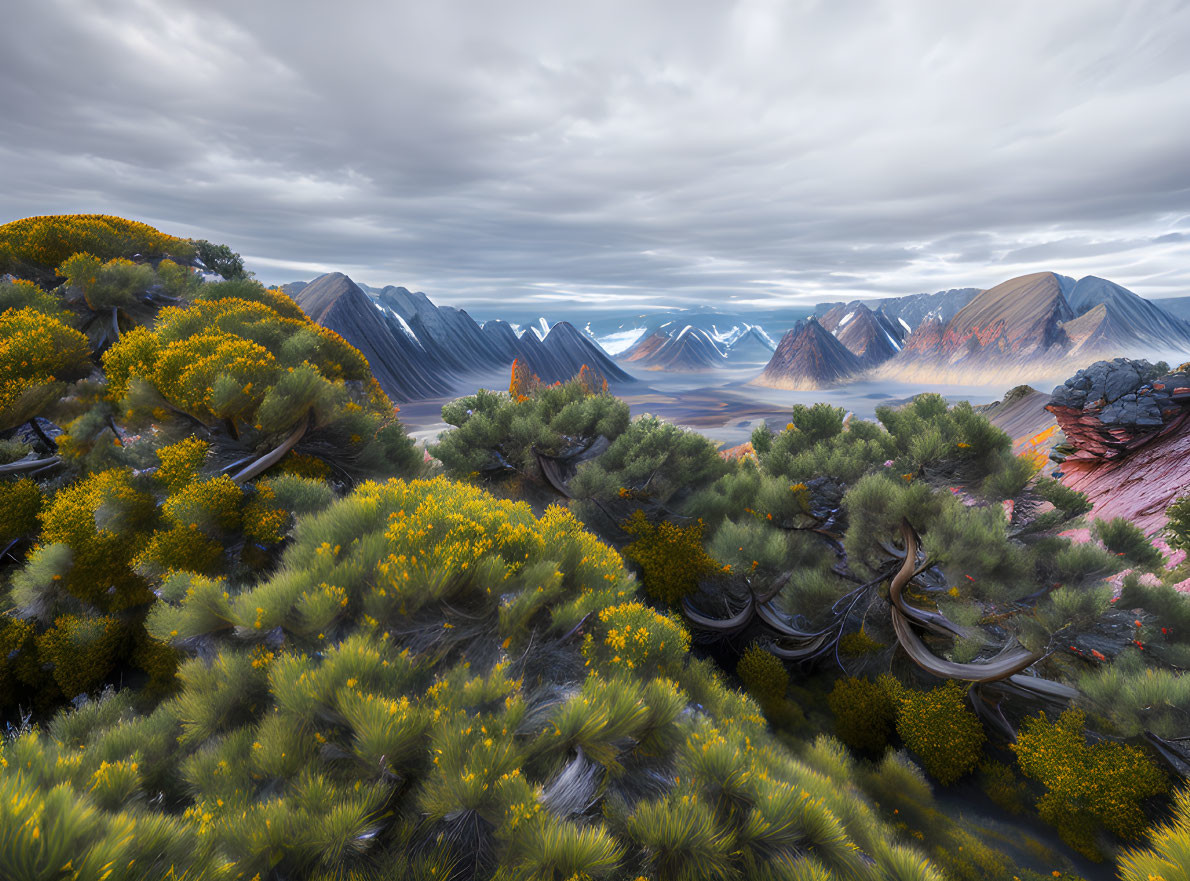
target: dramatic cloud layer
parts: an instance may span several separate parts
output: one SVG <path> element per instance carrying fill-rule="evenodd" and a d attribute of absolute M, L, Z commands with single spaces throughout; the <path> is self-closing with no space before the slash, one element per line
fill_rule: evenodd
<path fill-rule="evenodd" d="M 142 218 L 170 232 L 227 242 L 267 281 L 287 281 L 338 268 L 365 282 L 422 288 L 441 301 L 486 306 L 508 299 L 554 305 L 798 302 L 993 283 L 1038 269 L 1107 276 L 1151 297 L 1190 293 L 1190 6 L 1180 1 L 954 3 L 950 0 L 673 2 L 527 3 L 447 0 L 361 3 L 113 0 L 39 0 L 7 8 L 0 73 L 0 221 L 39 213 L 102 212 Z"/>

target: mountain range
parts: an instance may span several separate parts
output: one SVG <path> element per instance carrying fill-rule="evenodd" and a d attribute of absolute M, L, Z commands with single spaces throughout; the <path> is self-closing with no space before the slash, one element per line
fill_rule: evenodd
<path fill-rule="evenodd" d="M 863 376 L 930 383 L 1014 383 L 1069 371 L 1096 359 L 1123 356 L 1165 358 L 1176 364 L 1190 359 L 1190 320 L 1190 297 L 1152 302 L 1113 282 L 1091 275 L 1077 280 L 1047 271 L 1013 278 L 985 290 L 965 288 L 900 297 L 819 304 L 809 319 L 794 318 L 799 310 L 770 310 L 747 315 L 706 307 L 591 320 L 580 330 L 568 321 L 549 325 L 543 317 L 519 326 L 497 318 L 479 324 L 465 310 L 433 303 L 425 294 L 397 286 L 367 287 L 337 272 L 282 287 L 319 323 L 340 333 L 365 353 L 382 387 L 397 402 L 444 396 L 467 385 L 469 378 L 505 370 L 517 358 L 547 383 L 567 379 L 586 364 L 615 384 L 633 381 L 628 369 L 696 373 L 727 367 L 764 366 L 755 383 L 779 388 L 808 389 L 843 383 Z M 773 327 L 790 328 L 776 345 L 759 318 Z"/>
<path fill-rule="evenodd" d="M 481 326 L 464 310 L 434 304 L 425 294 L 394 286 L 371 290 L 372 296 L 343 273 L 333 272 L 310 281 L 281 286 L 315 322 L 340 334 L 364 354 L 382 388 L 395 403 L 445 396 L 467 387 L 469 378 L 505 371 L 518 359 L 547 384 L 567 380 L 586 365 L 614 385 L 632 382 L 634 378 L 614 363 L 596 342 L 567 322 L 556 322 L 542 337 L 534 327 L 518 334 L 506 322 L 492 321 Z"/>
<path fill-rule="evenodd" d="M 907 331 L 900 321 L 891 320 L 881 306 L 874 310 L 861 303 L 836 306 L 824 314 L 819 320 L 825 330 L 834 334 L 845 347 L 859 358 L 862 368 L 873 367 L 893 357 L 901 350 Z"/>
<path fill-rule="evenodd" d="M 840 374 L 848 362 L 832 354 L 820 334 L 801 334 L 798 343 L 812 348 L 803 358 L 787 350 L 767 366 L 758 383 L 781 387 L 802 388 L 835 384 L 866 375 L 883 379 L 938 383 L 1009 383 L 1066 373 L 1097 359 L 1124 356 L 1166 357 L 1177 364 L 1190 358 L 1190 322 L 1162 306 L 1190 309 L 1190 301 L 1149 301 L 1115 283 L 1092 275 L 1077 280 L 1048 271 L 1017 277 L 982 291 L 968 288 L 896 298 L 819 304 L 814 311 L 819 323 L 859 360 L 851 374 Z"/>
<path fill-rule="evenodd" d="M 655 330 L 644 332 L 639 339 L 617 356 L 620 361 L 638 364 L 646 369 L 682 372 L 695 372 L 745 364 L 763 364 L 771 358 L 775 345 L 764 330 L 747 324 L 742 330 L 736 325 L 729 334 L 721 334 L 718 340 L 710 332 L 688 324 L 675 331 L 673 323 L 667 323 Z"/>

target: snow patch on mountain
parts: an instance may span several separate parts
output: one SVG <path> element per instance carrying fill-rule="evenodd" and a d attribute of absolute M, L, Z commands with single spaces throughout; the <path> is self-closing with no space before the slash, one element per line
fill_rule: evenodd
<path fill-rule="evenodd" d="M 634 328 L 629 330 L 621 331 L 596 338 L 598 343 L 609 355 L 617 355 L 627 350 L 635 341 L 639 339 L 644 331 L 644 328 Z"/>

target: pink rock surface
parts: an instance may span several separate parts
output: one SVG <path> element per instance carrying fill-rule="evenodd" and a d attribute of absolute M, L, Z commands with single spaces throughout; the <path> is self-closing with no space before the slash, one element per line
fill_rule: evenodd
<path fill-rule="evenodd" d="M 1155 536 L 1165 524 L 1165 510 L 1172 501 L 1190 490 L 1190 424 L 1183 423 L 1176 431 L 1152 441 L 1122 458 L 1107 460 L 1085 460 L 1069 459 L 1061 465 L 1064 484 L 1086 494 L 1094 506 L 1089 517 L 1104 519 L 1124 516 L 1142 529 L 1147 535 Z"/>

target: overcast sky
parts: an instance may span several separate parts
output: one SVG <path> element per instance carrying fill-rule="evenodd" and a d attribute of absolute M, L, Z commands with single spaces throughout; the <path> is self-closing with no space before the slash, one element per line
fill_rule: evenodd
<path fill-rule="evenodd" d="M 1084 0 L 970 2 L 966 0 L 586 2 L 207 0 L 20 0 L 6 5 L 0 55 L 0 222 L 35 214 L 99 211 L 145 220 L 167 232 L 227 243 L 267 283 L 304 279 L 334 268 L 370 284 L 393 283 L 424 290 L 439 302 L 489 307 L 502 298 L 527 306 L 797 302 L 991 285 L 1014 275 L 1044 269 L 1109 277 L 1147 296 L 1190 295 L 1190 3 Z"/>

